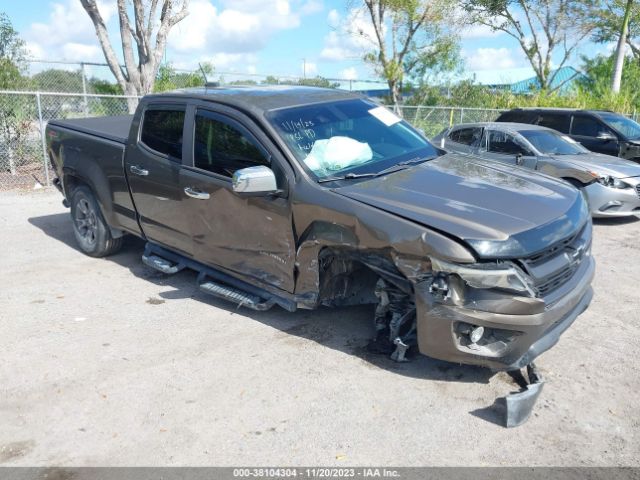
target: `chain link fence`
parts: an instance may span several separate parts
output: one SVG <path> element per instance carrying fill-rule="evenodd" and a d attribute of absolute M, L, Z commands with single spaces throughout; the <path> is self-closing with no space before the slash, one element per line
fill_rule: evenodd
<path fill-rule="evenodd" d="M 128 114 L 137 97 L 68 93 L 24 92 L 16 91 L 0 91 L 0 191 L 16 188 L 32 188 L 39 185 L 50 185 L 53 178 L 51 168 L 46 149 L 44 130 L 48 121 L 54 119 L 86 117 Z"/>
<path fill-rule="evenodd" d="M 442 131 L 442 130 L 455 124 L 477 122 L 492 121 L 496 119 L 502 110 L 495 109 L 489 109 L 458 107 L 416 106 L 400 106 L 400 112 L 403 118 L 417 128 L 421 129 L 429 138 L 433 137 Z"/>
<path fill-rule="evenodd" d="M 0 190 L 19 188 L 32 188 L 39 185 L 50 185 L 53 178 L 53 174 L 46 150 L 46 142 L 44 130 L 48 121 L 54 119 L 75 118 L 129 114 L 137 103 L 137 97 L 84 93 L 43 92 L 23 91 L 0 91 Z M 404 119 L 423 131 L 430 139 L 446 128 L 455 124 L 496 120 L 501 110 L 476 108 L 425 106 L 401 106 L 401 113 Z"/>

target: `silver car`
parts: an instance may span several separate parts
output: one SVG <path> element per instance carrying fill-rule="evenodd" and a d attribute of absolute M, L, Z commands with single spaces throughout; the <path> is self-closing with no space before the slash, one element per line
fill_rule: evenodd
<path fill-rule="evenodd" d="M 482 122 L 456 125 L 445 130 L 432 140 L 434 144 L 448 151 L 472 155 L 521 167 L 530 168 L 567 181 L 585 193 L 593 217 L 608 217 L 634 215 L 640 215 L 640 165 L 636 163 L 616 157 L 591 152 L 569 137 L 549 128 L 528 124 Z"/>

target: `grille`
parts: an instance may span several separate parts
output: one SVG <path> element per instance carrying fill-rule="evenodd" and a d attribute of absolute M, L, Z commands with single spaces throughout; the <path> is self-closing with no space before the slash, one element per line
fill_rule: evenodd
<path fill-rule="evenodd" d="M 640 184 L 636 185 L 636 191 L 639 197 L 640 197 Z"/>
<path fill-rule="evenodd" d="M 538 297 L 545 297 L 564 285 L 575 273 L 590 250 L 591 244 L 591 229 L 587 225 L 579 233 L 555 244 L 545 251 L 521 261 L 523 268 L 534 281 L 534 289 Z"/>

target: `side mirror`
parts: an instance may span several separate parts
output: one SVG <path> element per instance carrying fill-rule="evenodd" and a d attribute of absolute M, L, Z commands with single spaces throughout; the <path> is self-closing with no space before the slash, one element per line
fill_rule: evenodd
<path fill-rule="evenodd" d="M 608 141 L 612 141 L 617 140 L 617 137 L 609 132 L 599 132 L 596 138 L 600 140 Z"/>
<path fill-rule="evenodd" d="M 267 194 L 278 192 L 276 178 L 274 172 L 269 168 L 265 166 L 255 166 L 237 170 L 233 175 L 232 180 L 233 192 L 241 194 Z"/>

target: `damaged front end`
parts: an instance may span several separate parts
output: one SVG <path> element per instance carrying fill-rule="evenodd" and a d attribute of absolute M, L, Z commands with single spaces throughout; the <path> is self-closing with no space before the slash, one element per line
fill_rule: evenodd
<path fill-rule="evenodd" d="M 375 312 L 376 340 L 370 345 L 375 351 L 387 353 L 396 361 L 406 361 L 407 350 L 416 345 L 422 354 L 445 361 L 482 366 L 498 371 L 519 372 L 525 369 L 529 380 L 522 385 L 522 391 L 504 398 L 506 410 L 505 425 L 511 427 L 525 423 L 542 389 L 543 382 L 533 362 L 536 357 L 553 346 L 560 336 L 587 307 L 592 299 L 591 281 L 594 274 L 594 262 L 591 256 L 591 223 L 587 221 L 577 233 L 533 255 L 515 260 L 484 260 L 473 263 L 457 263 L 431 255 L 428 260 L 398 256 L 394 260 L 397 267 L 413 284 L 412 294 L 384 279 L 379 280 L 375 290 L 378 301 Z"/>

